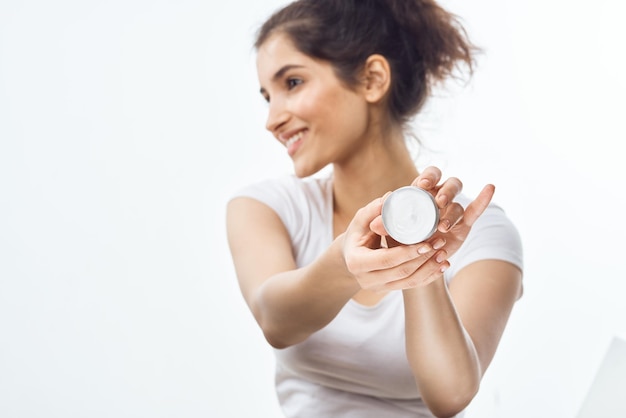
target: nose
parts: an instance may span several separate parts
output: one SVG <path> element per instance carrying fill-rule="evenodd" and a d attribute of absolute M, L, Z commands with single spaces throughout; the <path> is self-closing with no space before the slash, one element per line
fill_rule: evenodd
<path fill-rule="evenodd" d="M 289 113 L 284 101 L 279 98 L 277 98 L 270 101 L 269 108 L 268 116 L 266 122 L 266 129 L 272 133 L 274 133 L 289 120 Z"/>

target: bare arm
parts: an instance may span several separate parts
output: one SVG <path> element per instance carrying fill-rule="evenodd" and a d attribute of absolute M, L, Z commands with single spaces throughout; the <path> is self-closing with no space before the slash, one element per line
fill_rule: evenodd
<path fill-rule="evenodd" d="M 404 263 L 405 271 L 412 272 L 402 279 L 382 284 L 387 287 L 403 289 L 405 317 L 407 356 L 423 399 L 435 415 L 443 417 L 455 415 L 466 407 L 478 390 L 481 379 L 494 354 L 503 332 L 513 305 L 521 291 L 521 271 L 509 262 L 494 260 L 484 260 L 470 264 L 456 274 L 449 289 L 445 284 L 442 273 L 449 265 L 446 259 L 456 251 L 466 239 L 474 223 L 487 207 L 494 193 L 494 187 L 489 184 L 465 210 L 452 200 L 463 186 L 458 179 L 450 179 L 440 186 L 436 186 L 441 178 L 441 171 L 429 167 L 415 180 L 414 185 L 429 190 L 435 195 L 442 214 L 442 219 L 437 232 L 429 241 L 436 248 L 435 242 L 443 240 L 446 244 L 423 263 Z M 384 233 L 377 217 L 371 224 L 374 230 Z M 366 276 L 375 276 L 371 271 Z"/>
<path fill-rule="evenodd" d="M 229 244 L 242 294 L 269 343 L 275 347 L 280 348 L 301 342 L 314 332 L 328 324 L 360 287 L 345 267 L 342 251 L 343 235 L 337 237 L 326 251 L 311 265 L 301 268 L 296 268 L 289 236 L 281 220 L 273 210 L 261 202 L 250 198 L 241 197 L 232 200 L 227 207 L 227 228 Z"/>
<path fill-rule="evenodd" d="M 453 416 L 465 408 L 476 394 L 482 377 L 492 359 L 503 332 L 511 310 L 521 291 L 521 273 L 518 268 L 507 262 L 494 260 L 485 260 L 471 264 L 460 271 L 453 280 L 449 290 L 441 277 L 427 286 L 404 290 L 407 354 L 423 399 L 436 416 Z"/>

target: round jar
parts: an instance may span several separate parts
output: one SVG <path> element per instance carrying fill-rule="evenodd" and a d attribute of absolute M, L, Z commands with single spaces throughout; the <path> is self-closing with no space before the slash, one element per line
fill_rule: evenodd
<path fill-rule="evenodd" d="M 385 229 L 392 238 L 402 244 L 413 244 L 424 241 L 433 235 L 437 228 L 439 221 L 439 209 L 432 195 L 428 192 L 420 188 L 413 186 L 406 186 L 393 191 L 386 199 L 382 208 L 382 219 Z"/>

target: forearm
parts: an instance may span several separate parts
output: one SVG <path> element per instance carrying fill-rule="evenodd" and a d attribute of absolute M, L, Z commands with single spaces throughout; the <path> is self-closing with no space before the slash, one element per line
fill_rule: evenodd
<path fill-rule="evenodd" d="M 346 269 L 341 248 L 341 235 L 331 245 L 315 262 L 305 267 L 277 274 L 267 279 L 259 288 L 255 295 L 253 311 L 267 339 L 273 347 L 281 348 L 301 342 L 311 334 L 327 325 L 338 313 L 345 304 L 360 288 L 357 282 Z"/>
<path fill-rule="evenodd" d="M 474 344 L 463 326 L 448 292 L 443 277 L 426 286 L 403 291 L 405 311 L 407 356 L 423 399 L 436 416 L 452 416 L 461 411 L 475 395 L 480 385 L 481 373 L 480 362 Z"/>

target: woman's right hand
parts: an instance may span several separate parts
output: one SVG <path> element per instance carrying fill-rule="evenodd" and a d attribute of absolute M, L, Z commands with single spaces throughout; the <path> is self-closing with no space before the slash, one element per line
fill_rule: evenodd
<path fill-rule="evenodd" d="M 363 289 L 381 292 L 385 291 L 412 288 L 426 285 L 440 277 L 449 266 L 447 259 L 447 253 L 441 249 L 446 244 L 443 239 L 434 240 L 432 244 L 427 242 L 410 245 L 386 246 L 381 244 L 381 236 L 373 231 L 371 227 L 372 222 L 381 215 L 384 196 L 373 201 L 358 211 L 349 225 L 344 235 L 343 254 L 347 268 Z"/>

